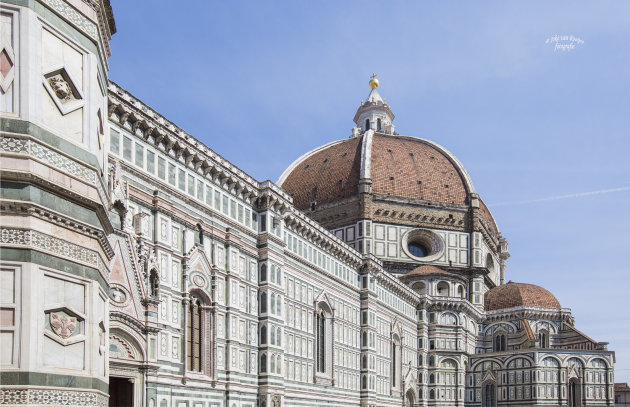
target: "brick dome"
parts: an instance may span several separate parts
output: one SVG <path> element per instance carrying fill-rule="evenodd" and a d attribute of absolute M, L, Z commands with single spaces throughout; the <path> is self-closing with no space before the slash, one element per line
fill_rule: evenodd
<path fill-rule="evenodd" d="M 455 157 L 442 147 L 430 141 L 413 137 L 367 132 L 359 136 L 334 142 L 309 152 L 294 162 L 279 179 L 278 184 L 293 197 L 295 205 L 301 209 L 306 209 L 314 202 L 319 205 L 335 202 L 358 194 L 360 179 L 369 179 L 372 183 L 372 193 L 403 198 L 462 205 L 467 203 L 467 195 L 475 191 L 470 179 L 463 167 Z"/>
<path fill-rule="evenodd" d="M 537 285 L 521 283 L 515 283 L 510 281 L 506 284 L 500 285 L 486 292 L 485 297 L 485 310 L 488 311 L 524 306 L 561 309 L 561 306 L 555 296 L 547 290 Z"/>

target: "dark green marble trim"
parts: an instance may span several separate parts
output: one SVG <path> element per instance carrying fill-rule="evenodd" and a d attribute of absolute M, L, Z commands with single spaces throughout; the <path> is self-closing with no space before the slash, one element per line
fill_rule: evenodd
<path fill-rule="evenodd" d="M 0 382 L 2 386 L 17 385 L 49 386 L 82 389 L 87 389 L 98 390 L 105 393 L 109 393 L 109 387 L 108 383 L 95 378 L 66 375 L 52 374 L 33 372 L 6 372 L 0 372 Z"/>
<path fill-rule="evenodd" d="M 106 77 L 101 61 L 101 57 L 105 58 L 105 56 L 100 54 L 96 44 L 93 39 L 64 20 L 42 3 L 32 0 L 2 0 L 2 3 L 12 4 L 21 7 L 28 8 L 32 10 L 48 23 L 84 47 L 90 52 L 97 56 L 99 74 L 104 82 Z M 100 83 L 106 90 L 107 88 L 107 83 Z M 100 27 L 95 23 L 97 27 L 98 36 L 100 34 Z"/>
<path fill-rule="evenodd" d="M 0 181 L 0 197 L 4 199 L 18 200 L 28 202 L 32 202 L 72 218 L 83 222 L 102 230 L 102 227 L 95 211 L 71 202 L 66 199 L 32 185 L 14 182 Z"/>
<path fill-rule="evenodd" d="M 64 153 L 81 162 L 93 167 L 100 174 L 102 170 L 96 156 L 81 148 L 28 121 L 24 121 L 17 119 L 3 118 L 0 122 L 0 131 L 21 134 L 26 134 L 31 136 Z"/>
<path fill-rule="evenodd" d="M 79 277 L 85 278 L 96 281 L 106 293 L 108 290 L 108 283 L 102 277 L 98 270 L 93 268 L 84 266 L 70 261 L 31 249 L 7 248 L 0 248 L 0 261 L 26 262 L 33 263 L 42 266 L 69 273 Z"/>

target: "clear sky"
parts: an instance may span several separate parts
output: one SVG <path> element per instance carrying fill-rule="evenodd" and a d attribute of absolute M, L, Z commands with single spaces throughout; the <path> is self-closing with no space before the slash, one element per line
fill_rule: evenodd
<path fill-rule="evenodd" d="M 430 139 L 450 149 L 464 164 L 510 245 L 506 279 L 542 285 L 556 295 L 562 305 L 572 309 L 577 327 L 597 341 L 608 341 L 617 358 L 615 382 L 630 381 L 630 124 L 630 1 L 487 1 L 483 2 L 359 1 L 134 1 L 112 0 L 117 29 L 111 43 L 110 78 L 258 180 L 276 180 L 291 162 L 314 147 L 350 136 L 356 109 L 369 92 L 368 81 L 372 72 L 379 74 L 381 94 L 393 108 L 398 133 Z M 568 36 L 556 43 L 554 36 Z"/>

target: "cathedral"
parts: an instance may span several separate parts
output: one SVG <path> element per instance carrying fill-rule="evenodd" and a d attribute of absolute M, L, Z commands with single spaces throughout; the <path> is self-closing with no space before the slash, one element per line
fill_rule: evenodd
<path fill-rule="evenodd" d="M 351 130 L 338 129 L 339 139 L 302 155 L 274 182 L 256 180 L 108 78 L 109 41 L 116 30 L 110 0 L 6 0 L 1 2 L 0 75 L 0 182 L 1 192 L 0 311 L 0 406 L 289 407 L 380 407 L 609 406 L 613 405 L 614 352 L 577 329 L 571 311 L 540 285 L 508 280 L 508 244 L 461 162 L 442 146 L 395 130 L 393 109 L 381 96 L 377 77 L 370 79 L 367 99 L 359 104 Z"/>

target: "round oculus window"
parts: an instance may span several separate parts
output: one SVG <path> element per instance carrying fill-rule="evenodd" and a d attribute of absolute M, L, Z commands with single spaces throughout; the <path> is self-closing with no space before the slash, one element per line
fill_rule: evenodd
<path fill-rule="evenodd" d="M 437 260 L 444 254 L 444 245 L 443 238 L 431 230 L 418 228 L 407 231 L 402 238 L 402 247 L 405 253 L 411 258 L 415 260 L 424 262 Z"/>
<path fill-rule="evenodd" d="M 407 247 L 409 251 L 413 256 L 421 258 L 426 257 L 429 253 L 429 251 L 425 245 L 421 243 L 417 242 L 409 242 L 407 246 Z"/>

